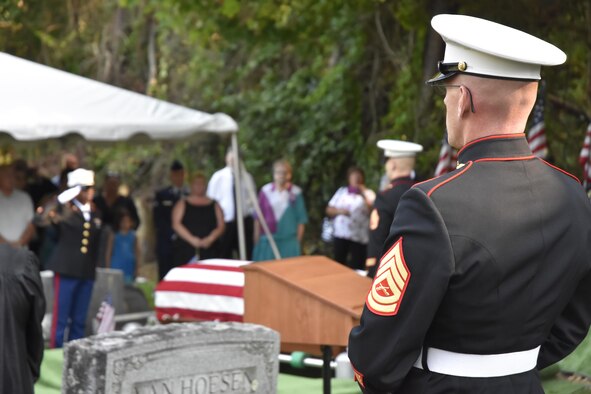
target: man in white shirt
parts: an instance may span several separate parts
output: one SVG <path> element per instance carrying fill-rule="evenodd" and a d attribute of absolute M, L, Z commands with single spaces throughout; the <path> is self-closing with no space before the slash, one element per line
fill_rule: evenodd
<path fill-rule="evenodd" d="M 208 183 L 207 196 L 217 201 L 223 211 L 226 230 L 220 239 L 222 255 L 223 258 L 233 258 L 233 251 L 236 251 L 236 257 L 239 253 L 238 234 L 236 216 L 236 201 L 234 189 L 234 182 L 233 163 L 234 155 L 230 149 L 226 154 L 226 167 L 215 172 Z M 247 260 L 251 259 L 253 247 L 253 233 L 254 225 L 252 204 L 247 191 L 249 187 L 256 194 L 256 187 L 252 177 L 248 172 L 244 171 L 241 180 L 241 189 L 243 205 L 243 211 Z"/>
<path fill-rule="evenodd" d="M 0 218 L 0 243 L 7 243 L 15 247 L 20 247 L 27 246 L 35 231 L 32 222 L 34 214 L 34 209 L 32 201 L 28 194 L 15 188 L 15 184 L 16 180 L 13 165 L 2 165 L 0 168 Z"/>

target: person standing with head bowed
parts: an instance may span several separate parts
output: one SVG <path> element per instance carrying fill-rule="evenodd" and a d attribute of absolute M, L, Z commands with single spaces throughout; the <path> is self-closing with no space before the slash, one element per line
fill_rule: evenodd
<path fill-rule="evenodd" d="M 173 257 L 175 267 L 187 264 L 196 257 L 199 260 L 219 258 L 221 253 L 218 240 L 224 232 L 224 224 L 223 213 L 217 202 L 206 196 L 207 184 L 207 179 L 203 173 L 196 173 L 191 180 L 191 192 L 188 196 L 178 201 L 172 210 L 172 225 L 175 232 L 175 239 L 173 243 Z"/>
<path fill-rule="evenodd" d="M 591 319 L 591 204 L 579 182 L 575 177 L 533 156 L 524 133 L 528 117 L 535 103 L 542 65 L 558 65 L 566 61 L 566 55 L 557 47 L 516 29 L 478 18 L 461 15 L 436 15 L 431 24 L 446 42 L 444 59 L 438 65 L 439 73 L 426 83 L 443 88 L 449 144 L 459 150 L 457 169 L 439 177 L 417 184 L 401 197 L 359 324 L 350 332 L 349 354 L 356 378 L 365 393 L 543 393 L 538 371 L 560 360 L 573 351 L 588 333 Z"/>

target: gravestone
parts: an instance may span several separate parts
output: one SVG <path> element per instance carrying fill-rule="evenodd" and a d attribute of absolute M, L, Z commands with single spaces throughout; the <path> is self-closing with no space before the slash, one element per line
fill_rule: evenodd
<path fill-rule="evenodd" d="M 172 324 L 143 327 L 129 333 L 116 332 L 72 341 L 65 346 L 62 385 L 62 393 L 69 394 L 109 394 L 223 394 L 246 393 L 275 393 L 277 385 L 279 343 L 279 333 L 255 324 L 204 322 L 200 323 Z"/>
<path fill-rule="evenodd" d="M 122 270 L 102 268 L 97 268 L 95 281 L 86 319 L 86 335 L 91 335 L 95 333 L 97 324 L 95 319 L 101 304 L 109 294 L 117 315 L 125 312 L 125 288 L 123 274 Z M 54 290 L 53 286 L 54 280 L 54 272 L 46 270 L 40 272 L 46 303 L 46 311 L 43 323 L 43 332 L 44 338 L 49 339 L 51 329 L 53 308 L 54 296 Z"/>
<path fill-rule="evenodd" d="M 107 296 L 110 296 L 112 304 L 115 309 L 115 314 L 121 314 L 124 310 L 124 279 L 123 272 L 117 269 L 101 268 L 96 267 L 96 275 L 91 298 L 87 314 L 86 325 L 86 336 L 96 334 L 96 317 L 102 302 L 106 300 Z"/>

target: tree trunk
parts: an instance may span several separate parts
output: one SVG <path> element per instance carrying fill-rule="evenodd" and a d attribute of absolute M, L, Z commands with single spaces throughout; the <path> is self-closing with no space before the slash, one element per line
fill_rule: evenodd
<path fill-rule="evenodd" d="M 152 15 L 148 16 L 148 43 L 147 47 L 148 69 L 148 79 L 146 85 L 146 94 L 151 95 L 152 91 L 155 86 L 157 82 L 157 71 L 156 48 L 156 24 Z"/>
<path fill-rule="evenodd" d="M 102 36 L 101 45 L 101 51 L 98 55 L 99 59 L 98 64 L 98 79 L 104 82 L 120 86 L 122 69 L 123 57 L 121 44 L 125 35 L 125 29 L 128 23 L 128 14 L 127 10 L 120 7 L 117 7 L 111 23 L 105 26 Z"/>

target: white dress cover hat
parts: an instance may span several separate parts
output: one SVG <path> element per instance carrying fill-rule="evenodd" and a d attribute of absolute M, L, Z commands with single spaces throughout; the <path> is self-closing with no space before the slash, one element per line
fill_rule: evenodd
<path fill-rule="evenodd" d="M 384 150 L 384 155 L 387 157 L 414 157 L 417 153 L 422 151 L 423 149 L 422 145 L 415 143 L 406 141 L 396 140 L 385 140 L 387 139 L 376 142 L 378 147 Z"/>
<path fill-rule="evenodd" d="M 75 198 L 79 194 L 83 187 L 94 186 L 94 172 L 90 170 L 80 168 L 68 173 L 68 179 L 67 186 L 70 187 L 58 195 L 58 199 L 59 203 L 63 204 Z"/>
<path fill-rule="evenodd" d="M 542 65 L 547 66 L 558 65 L 566 62 L 566 54 L 554 45 L 519 30 L 480 18 L 462 15 L 441 14 L 432 18 L 431 25 L 441 36 L 446 44 L 444 59 L 438 63 L 438 73 L 426 83 L 433 84 L 459 73 L 495 78 L 533 81 L 541 79 L 540 70 Z"/>

